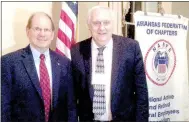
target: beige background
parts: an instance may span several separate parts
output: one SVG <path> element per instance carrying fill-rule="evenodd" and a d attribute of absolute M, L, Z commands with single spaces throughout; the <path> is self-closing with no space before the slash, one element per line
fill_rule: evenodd
<path fill-rule="evenodd" d="M 57 31 L 58 27 L 60 13 L 61 7 L 61 2 L 2 2 L 2 33 L 1 54 L 3 55 L 8 53 L 19 49 L 24 47 L 28 45 L 28 40 L 26 36 L 25 28 L 29 17 L 32 13 L 38 11 L 42 11 L 48 13 L 53 19 L 56 28 L 55 35 L 53 42 L 51 45 L 51 49 L 55 49 Z M 121 2 L 79 2 L 78 5 L 79 12 L 78 13 L 78 25 L 77 42 L 82 40 L 90 36 L 86 23 L 87 13 L 88 9 L 96 5 L 108 6 L 115 11 L 115 16 L 114 33 L 117 34 L 121 35 L 121 30 L 122 24 L 119 20 L 123 19 L 121 17 L 121 8 L 120 6 Z M 172 14 L 177 14 L 182 15 L 188 18 L 189 18 L 189 2 L 162 2 L 163 10 L 164 8 L 165 13 Z M 147 11 L 154 11 L 154 6 L 155 2 L 149 2 L 145 4 L 145 1 L 144 3 Z M 188 35 L 187 44 L 187 51 L 189 52 L 189 37 Z M 129 2 L 123 2 L 127 4 Z M 189 58 L 189 53 L 188 54 L 188 60 Z M 188 34 L 189 36 L 189 32 L 188 30 Z"/>
<path fill-rule="evenodd" d="M 52 18 L 54 22 L 56 30 L 54 39 L 51 45 L 51 49 L 55 49 L 56 40 L 59 21 L 60 12 L 61 8 L 61 2 L 2 2 L 2 51 L 2 55 L 3 55 L 16 50 L 24 47 L 28 45 L 29 42 L 27 38 L 25 28 L 29 17 L 33 12 L 42 11 L 48 13 Z M 78 28 L 79 30 L 77 35 L 77 39 L 76 41 L 82 40 L 90 36 L 86 24 L 87 10 L 93 6 L 97 5 L 99 3 L 97 2 L 80 2 L 78 7 L 79 9 L 79 13 L 78 18 L 79 24 Z"/>
<path fill-rule="evenodd" d="M 27 21 L 30 15 L 34 12 L 38 11 L 42 11 L 47 13 L 51 16 L 52 16 L 56 28 L 54 40 L 50 48 L 55 49 L 57 31 L 58 27 L 60 13 L 61 7 L 61 2 L 2 2 L 2 47 L 2 55 L 3 55 L 16 50 L 24 47 L 28 44 L 28 40 L 26 36 L 25 27 L 27 23 Z M 121 8 L 120 6 L 121 2 L 80 2 L 79 1 L 78 6 L 79 11 L 78 16 L 79 26 L 78 24 L 77 42 L 82 40 L 90 36 L 86 23 L 87 13 L 88 9 L 94 6 L 99 4 L 104 6 L 108 6 L 115 11 L 115 16 L 114 33 L 117 34 L 121 34 L 121 21 L 118 21 L 122 19 L 121 16 Z M 166 13 L 179 14 L 189 18 L 189 2 L 163 2 L 163 7 Z M 146 5 L 148 11 L 153 11 L 154 9 L 154 3 L 149 1 Z"/>
<path fill-rule="evenodd" d="M 60 13 L 61 7 L 61 2 L 2 2 L 2 13 L 2 30 L 1 50 L 1 54 L 3 55 L 27 46 L 29 42 L 26 36 L 26 32 L 25 29 L 29 16 L 34 12 L 38 11 L 42 11 L 47 13 L 51 16 L 52 16 L 55 26 L 55 36 L 52 44 L 51 45 L 51 49 L 55 49 L 57 31 L 58 27 Z M 119 34 L 121 33 L 121 22 L 121 18 L 120 16 L 121 12 L 121 8 L 119 7 L 121 2 L 79 2 L 78 6 L 79 10 L 78 16 L 78 20 L 79 26 L 78 24 L 77 42 L 82 40 L 90 36 L 86 23 L 87 13 L 88 9 L 92 7 L 93 6 L 100 4 L 101 5 L 108 6 L 112 9 L 115 10 L 115 22 L 114 29 L 115 27 L 114 33 Z M 177 14 L 182 15 L 188 18 L 189 18 L 189 2 L 162 2 L 163 10 L 164 8 L 165 13 L 172 14 Z M 148 11 L 152 11 L 153 13 L 154 8 L 154 4 L 155 3 L 151 2 L 152 4 L 148 3 L 147 5 L 146 3 L 146 10 Z M 188 30 L 187 45 L 188 63 L 189 65 L 189 32 Z"/>

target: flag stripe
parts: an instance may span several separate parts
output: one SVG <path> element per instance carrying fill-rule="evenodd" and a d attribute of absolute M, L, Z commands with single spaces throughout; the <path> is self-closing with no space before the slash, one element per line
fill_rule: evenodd
<path fill-rule="evenodd" d="M 165 64 L 159 64 L 158 69 L 158 73 L 165 73 L 166 72 L 166 68 Z"/>
<path fill-rule="evenodd" d="M 63 31 L 68 37 L 70 39 L 71 43 L 74 43 L 75 42 L 74 37 L 75 36 L 72 36 L 67 35 L 67 32 L 66 30 L 68 29 L 70 28 L 71 30 L 72 28 L 71 32 L 72 30 L 72 34 L 70 35 L 76 35 L 74 33 L 76 25 L 75 26 L 72 20 L 71 20 L 67 14 L 67 12 L 66 14 L 63 10 L 61 13 L 61 17 L 62 21 L 60 22 L 64 22 L 59 24 L 66 24 L 64 25 L 59 25 L 61 29 Z M 66 27 L 66 29 L 65 31 L 65 29 L 65 28 L 61 28 L 62 27 Z M 69 28 L 67 27 L 69 26 Z M 68 31 L 69 32 L 69 30 Z"/>
<path fill-rule="evenodd" d="M 56 47 L 56 52 L 60 53 L 62 55 L 66 55 L 62 52 L 57 48 Z"/>
<path fill-rule="evenodd" d="M 60 19 L 59 26 L 60 26 L 59 29 L 63 32 L 64 32 L 67 37 L 68 37 L 71 42 L 72 39 L 72 34 L 74 33 L 71 28 L 69 28 L 65 22 L 61 20 Z"/>
<path fill-rule="evenodd" d="M 78 7 L 77 2 L 62 2 L 62 7 L 60 15 L 59 26 L 57 38 L 56 47 L 56 51 L 61 54 L 64 55 L 70 59 L 71 59 L 71 56 L 70 51 L 71 45 L 75 43 L 75 38 L 76 24 L 78 9 Z"/>
<path fill-rule="evenodd" d="M 69 28 L 73 28 L 74 27 L 75 29 L 75 26 L 73 22 L 70 18 L 65 11 L 62 10 L 61 13 L 61 17 L 60 15 L 61 19 L 62 20 L 66 23 Z M 60 27 L 61 27 L 61 26 L 60 25 Z"/>
<path fill-rule="evenodd" d="M 56 45 L 58 50 L 59 50 L 65 55 L 67 56 L 65 57 L 71 58 L 70 51 L 70 49 L 66 47 L 67 46 L 63 43 L 62 42 L 60 39 L 57 39 L 57 45 Z"/>
<path fill-rule="evenodd" d="M 66 12 L 64 13 L 68 13 L 67 14 L 71 19 L 73 22 L 75 26 L 76 22 L 76 16 L 70 8 L 65 2 L 63 2 L 62 7 L 62 9 Z"/>
<path fill-rule="evenodd" d="M 69 37 L 68 39 L 68 35 L 67 37 L 64 32 L 61 32 L 63 31 L 59 29 L 58 32 L 58 39 L 62 41 L 60 42 L 63 42 L 67 48 L 70 48 L 71 46 L 71 42 Z"/>

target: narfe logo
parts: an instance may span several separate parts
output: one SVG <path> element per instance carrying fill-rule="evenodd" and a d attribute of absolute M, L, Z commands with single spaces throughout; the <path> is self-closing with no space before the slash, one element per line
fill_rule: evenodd
<path fill-rule="evenodd" d="M 173 46 L 168 41 L 164 40 L 158 40 L 151 46 L 146 54 L 144 61 L 145 69 L 146 74 L 150 81 L 151 81 L 155 84 L 159 86 L 165 85 L 169 80 L 173 73 L 176 66 L 176 57 Z"/>

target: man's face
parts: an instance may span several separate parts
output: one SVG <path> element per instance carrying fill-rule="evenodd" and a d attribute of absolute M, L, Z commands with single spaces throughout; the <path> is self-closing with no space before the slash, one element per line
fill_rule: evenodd
<path fill-rule="evenodd" d="M 52 27 L 50 19 L 46 16 L 42 14 L 38 14 L 34 16 L 32 20 L 31 27 L 32 28 L 27 28 L 27 35 L 29 39 L 31 45 L 37 49 L 45 49 L 49 48 L 50 45 L 52 40 L 53 40 L 54 34 L 54 30 L 53 32 Z"/>
<path fill-rule="evenodd" d="M 108 43 L 112 37 L 113 27 L 112 17 L 110 12 L 106 9 L 105 9 L 101 8 L 103 9 L 98 9 L 94 10 L 91 14 L 91 19 L 89 21 L 89 29 L 91 32 L 92 36 L 94 40 L 97 44 L 97 45 L 102 46 Z"/>

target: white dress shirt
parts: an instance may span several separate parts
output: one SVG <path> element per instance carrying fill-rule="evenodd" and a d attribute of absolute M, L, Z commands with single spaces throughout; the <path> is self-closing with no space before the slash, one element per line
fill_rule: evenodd
<path fill-rule="evenodd" d="M 108 121 L 112 120 L 111 107 L 111 80 L 112 64 L 112 56 L 113 44 L 113 40 L 111 39 L 105 47 L 106 47 L 103 52 L 104 64 L 104 73 L 105 74 L 101 75 L 95 73 L 96 64 L 96 60 L 98 53 L 98 49 L 96 48 L 99 48 L 96 44 L 92 38 L 91 48 L 92 46 L 92 82 L 90 83 L 95 84 L 104 84 L 105 86 L 105 92 L 106 106 L 106 110 L 105 114 L 101 116 L 100 121 Z"/>
<path fill-rule="evenodd" d="M 49 51 L 49 49 L 43 53 L 45 56 L 45 64 L 47 68 L 50 80 L 50 84 L 51 94 L 51 105 L 52 103 L 52 74 L 51 61 Z M 40 73 L 39 69 L 40 61 L 40 55 L 42 54 L 33 47 L 31 46 L 33 45 L 30 45 L 30 49 L 31 49 L 35 65 L 36 68 L 39 81 L 40 81 Z"/>

